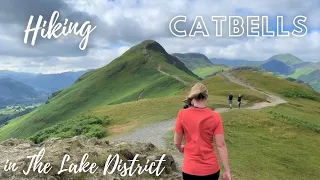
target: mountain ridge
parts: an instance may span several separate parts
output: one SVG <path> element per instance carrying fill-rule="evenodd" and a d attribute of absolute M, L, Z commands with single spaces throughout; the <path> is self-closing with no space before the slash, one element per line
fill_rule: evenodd
<path fill-rule="evenodd" d="M 191 71 L 197 68 L 201 68 L 209 66 L 212 66 L 213 64 L 204 54 L 198 53 L 172 53 L 172 55 L 176 57 L 188 67 Z"/>
<path fill-rule="evenodd" d="M 147 40 L 133 47 L 107 65 L 98 69 L 90 71 L 81 76 L 74 84 L 57 93 L 48 100 L 46 104 L 41 106 L 31 113 L 13 122 L 21 121 L 17 126 L 9 125 L 2 127 L 7 132 L 12 132 L 7 136 L 14 137 L 28 137 L 36 133 L 34 129 L 41 129 L 52 126 L 58 122 L 66 121 L 78 116 L 92 108 L 101 105 L 116 104 L 148 98 L 170 96 L 174 95 L 191 83 L 201 79 L 197 76 L 187 69 L 185 65 L 176 58 L 168 54 L 160 44 L 154 41 Z"/>
<path fill-rule="evenodd" d="M 241 59 L 233 59 L 217 58 L 210 58 L 210 61 L 214 64 L 221 64 L 225 65 L 229 67 L 248 66 L 259 66 L 265 62 L 266 61 L 252 61 Z"/>

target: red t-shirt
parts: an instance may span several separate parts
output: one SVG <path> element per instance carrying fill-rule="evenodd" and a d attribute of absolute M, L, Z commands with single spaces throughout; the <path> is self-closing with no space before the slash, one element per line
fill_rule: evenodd
<path fill-rule="evenodd" d="M 199 108 L 192 107 L 180 110 L 177 117 L 175 127 L 175 132 L 179 133 L 183 133 L 185 141 L 184 150 L 184 157 L 182 169 L 183 172 L 188 174 L 200 176 L 204 176 L 209 175 L 215 173 L 220 170 L 219 162 L 213 147 L 213 141 L 214 135 L 223 134 L 223 127 L 221 118 L 219 114 L 207 108 Z"/>

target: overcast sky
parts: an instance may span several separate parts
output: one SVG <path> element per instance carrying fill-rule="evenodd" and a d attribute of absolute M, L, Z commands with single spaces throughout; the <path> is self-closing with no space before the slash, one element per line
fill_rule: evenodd
<path fill-rule="evenodd" d="M 170 53 L 178 52 L 182 53 L 189 52 L 201 52 L 210 58 L 232 58 L 252 60 L 264 60 L 278 53 L 292 53 L 303 60 L 316 62 L 320 61 L 320 0 L 314 0 L 206 0 L 102 0 L 1 0 L 0 5 L 0 69 L 26 72 L 51 73 L 97 68 L 105 65 L 136 44 L 147 39 L 152 39 L 157 41 Z M 215 27 L 211 20 L 211 16 L 228 16 L 231 15 L 249 16 L 254 15 L 269 15 L 271 27 L 275 26 L 276 15 L 284 15 L 286 28 L 291 29 L 293 18 L 298 15 L 303 15 L 307 17 L 308 34 L 302 38 L 292 37 L 274 37 L 270 38 L 260 37 L 247 37 L 235 38 L 224 36 L 219 38 L 214 35 Z M 86 50 L 82 51 L 78 47 L 82 38 L 74 35 L 49 40 L 38 37 L 35 46 L 23 43 L 24 34 L 30 15 L 34 15 L 36 21 L 39 15 L 43 15 L 45 20 L 49 20 L 53 11 L 59 11 L 61 21 L 68 17 L 69 21 L 82 23 L 88 19 L 93 26 L 97 26 L 90 37 Z M 198 36 L 181 38 L 173 36 L 168 27 L 171 19 L 178 15 L 186 15 L 189 21 L 183 26 L 188 31 L 191 27 L 193 20 L 196 16 L 203 16 L 211 37 L 204 37 Z"/>

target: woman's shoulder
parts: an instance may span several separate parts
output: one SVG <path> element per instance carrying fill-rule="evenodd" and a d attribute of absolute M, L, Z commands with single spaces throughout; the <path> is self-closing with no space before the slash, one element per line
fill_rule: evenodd
<path fill-rule="evenodd" d="M 220 113 L 217 112 L 213 110 L 209 109 L 214 117 L 219 117 L 220 119 Z"/>

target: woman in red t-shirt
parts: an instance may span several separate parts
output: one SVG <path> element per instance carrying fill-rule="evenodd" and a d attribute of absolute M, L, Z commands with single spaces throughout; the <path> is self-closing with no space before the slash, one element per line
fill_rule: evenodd
<path fill-rule="evenodd" d="M 228 155 L 223 133 L 223 127 L 221 118 L 218 113 L 206 108 L 206 100 L 208 97 L 208 89 L 201 83 L 197 83 L 192 88 L 190 93 L 184 102 L 191 105 L 189 107 L 179 111 L 176 121 L 174 139 L 174 143 L 181 153 L 184 153 L 184 157 L 182 169 L 184 180 L 195 179 L 193 180 L 206 179 L 218 180 L 220 172 L 220 168 L 218 159 L 214 150 L 213 143 L 214 138 L 221 159 L 224 167 L 223 180 L 231 180 L 230 170 L 228 163 Z M 181 145 L 183 136 L 185 140 L 185 146 Z"/>

